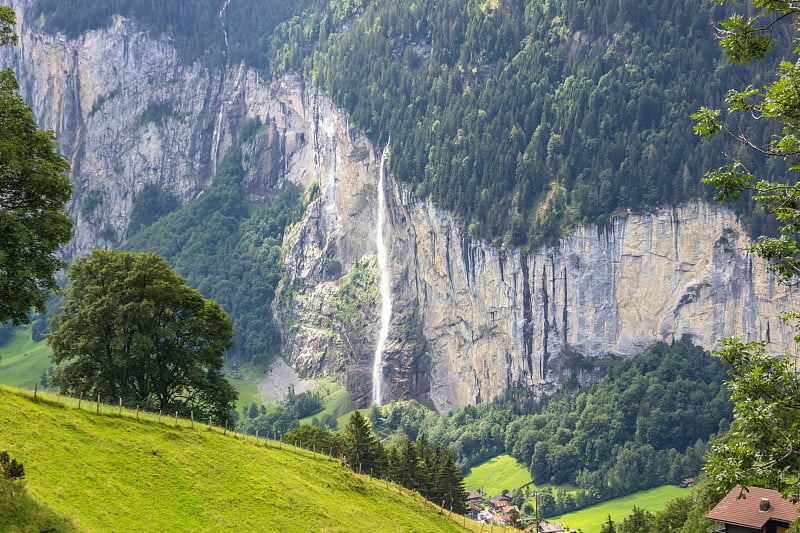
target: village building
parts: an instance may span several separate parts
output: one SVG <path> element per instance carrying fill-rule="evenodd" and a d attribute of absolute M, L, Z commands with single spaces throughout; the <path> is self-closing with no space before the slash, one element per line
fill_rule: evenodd
<path fill-rule="evenodd" d="M 741 487 L 737 485 L 706 515 L 707 519 L 719 522 L 725 526 L 717 531 L 723 533 L 785 533 L 790 523 L 797 518 L 800 504 L 793 503 L 783 497 L 777 491 L 755 487 L 751 487 L 742 494 Z"/>

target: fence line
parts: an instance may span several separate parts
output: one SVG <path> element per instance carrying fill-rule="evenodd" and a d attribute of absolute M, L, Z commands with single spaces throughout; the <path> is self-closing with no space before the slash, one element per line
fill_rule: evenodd
<path fill-rule="evenodd" d="M 104 404 L 98 394 L 94 414 L 142 421 L 179 428 L 195 430 L 194 412 L 190 411 L 190 418 L 181 418 L 176 410 L 174 424 L 162 421 L 162 412 L 141 411 L 142 416 L 140 418 L 140 406 L 136 405 L 135 409 L 124 407 L 120 397 L 118 404 Z M 271 439 L 269 433 L 261 438 L 257 429 L 254 437 L 241 432 L 243 444 L 250 442 L 257 447 L 285 450 L 315 460 L 344 463 L 343 457 L 334 457 L 325 453 L 325 449 L 308 449 L 298 445 L 296 441 L 284 448 L 282 440 L 275 435 Z M 47 403 L 66 408 L 70 407 L 91 415 L 91 411 L 82 408 L 83 393 L 77 398 L 62 395 L 60 391 L 55 396 L 51 393 L 38 390 L 38 385 L 32 392 L 4 387 L 0 387 L 0 392 L 6 391 L 29 399 L 35 403 Z M 428 505 L 440 515 L 446 515 L 455 523 L 473 531 L 478 531 L 478 525 L 482 527 L 488 524 L 468 519 L 463 515 L 463 521 L 452 518 L 452 510 L 439 505 L 422 498 L 422 504 L 426 510 Z M 353 475 L 371 479 L 376 482 L 383 480 L 387 489 L 412 498 L 416 502 L 418 493 L 387 479 L 375 478 L 369 474 L 348 469 Z M 205 431 L 210 431 L 222 436 L 227 436 L 228 430 L 227 421 L 224 427 L 212 425 L 210 416 L 207 424 L 199 423 L 200 427 L 205 426 Z M 494 524 L 491 528 L 499 533 L 520 532 L 516 528 Z M 238 441 L 235 424 L 230 436 Z M 333 447 L 327 451 L 332 452 Z"/>

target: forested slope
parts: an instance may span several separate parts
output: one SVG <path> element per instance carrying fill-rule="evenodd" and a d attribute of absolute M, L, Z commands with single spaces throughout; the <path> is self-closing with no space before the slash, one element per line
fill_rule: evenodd
<path fill-rule="evenodd" d="M 720 144 L 700 143 L 692 134 L 688 115 L 701 105 L 717 102 L 726 87 L 741 85 L 741 67 L 731 68 L 721 59 L 710 22 L 725 15 L 722 7 L 703 0 L 680 0 L 673 2 L 551 2 L 507 0 L 485 1 L 445 0 L 421 3 L 370 4 L 365 15 L 312 62 L 315 78 L 376 142 L 392 139 L 392 170 L 403 180 L 411 183 L 419 197 L 431 196 L 458 216 L 473 234 L 515 246 L 559 236 L 564 225 L 605 220 L 620 208 L 651 208 L 709 194 L 699 181 L 705 171 L 720 165 Z"/>
<path fill-rule="evenodd" d="M 392 138 L 392 171 L 421 197 L 430 197 L 457 216 L 473 235 L 516 246 L 551 240 L 575 223 L 601 222 L 623 208 L 648 209 L 711 194 L 700 182 L 703 173 L 722 164 L 722 143 L 702 142 L 692 134 L 689 115 L 701 105 L 718 105 L 726 87 L 742 87 L 746 78 L 759 83 L 759 72 L 768 72 L 769 65 L 731 67 L 722 58 L 711 23 L 724 17 L 728 8 L 706 0 L 677 0 L 673 2 L 588 0 L 576 4 L 565 0 L 434 0 L 430 2 L 347 0 L 260 3 L 249 0 L 231 2 L 221 14 L 222 3 L 191 2 L 150 6 L 147 2 L 131 0 L 98 3 L 90 10 L 75 9 L 74 1 L 38 0 L 36 8 L 48 27 L 72 34 L 105 24 L 113 12 L 136 18 L 160 32 L 170 30 L 188 57 L 220 58 L 226 49 L 221 20 L 229 35 L 228 56 L 277 75 L 287 71 L 302 71 L 331 96 L 377 144 Z M 753 218 L 756 232 L 765 230 L 760 215 Z M 781 173 L 780 166 L 770 162 L 769 176 Z M 760 165 L 744 153 L 748 164 Z M 778 50 L 767 63 L 780 59 Z"/>
<path fill-rule="evenodd" d="M 232 319 L 237 336 L 235 353 L 246 361 L 261 364 L 269 363 L 280 351 L 280 334 L 273 318 L 271 307 L 277 285 L 282 275 L 281 248 L 284 232 L 287 226 L 299 219 L 305 206 L 299 188 L 290 185 L 267 207 L 248 205 L 242 187 L 242 173 L 241 150 L 233 148 L 226 157 L 211 186 L 198 200 L 179 209 L 167 192 L 146 188 L 135 201 L 125 248 L 135 251 L 153 251 L 162 256 L 194 287 L 207 297 L 220 303 Z"/>
<path fill-rule="evenodd" d="M 612 365 L 599 384 L 577 394 L 566 391 L 537 402 L 527 390 L 509 390 L 506 398 L 487 404 L 457 408 L 440 417 L 431 417 L 422 410 L 406 404 L 397 404 L 385 409 L 382 417 L 372 416 L 373 425 L 379 433 L 401 432 L 413 438 L 425 432 L 430 440 L 451 449 L 460 468 L 466 470 L 500 454 L 508 454 L 530 469 L 534 484 L 558 486 L 550 499 L 544 501 L 550 514 L 564 513 L 608 499 L 665 484 L 678 484 L 685 477 L 695 476 L 702 467 L 709 442 L 726 432 L 732 416 L 732 410 L 723 381 L 727 378 L 727 365 L 698 347 L 680 343 L 671 344 L 657 343 L 645 352 L 629 360 Z M 576 356 L 573 364 L 576 372 L 584 365 L 593 365 L 591 360 Z"/>

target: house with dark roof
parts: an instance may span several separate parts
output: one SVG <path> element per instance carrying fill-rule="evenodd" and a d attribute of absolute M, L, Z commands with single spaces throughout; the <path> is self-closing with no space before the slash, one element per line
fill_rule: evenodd
<path fill-rule="evenodd" d="M 482 493 L 478 490 L 468 490 L 467 493 L 467 504 L 477 504 L 483 501 L 484 497 Z"/>
<path fill-rule="evenodd" d="M 800 503 L 795 504 L 783 498 L 777 491 L 755 487 L 751 487 L 742 494 L 741 487 L 737 485 L 706 515 L 707 519 L 719 522 L 725 525 L 718 532 L 725 533 L 785 533 L 790 523 L 799 516 Z"/>

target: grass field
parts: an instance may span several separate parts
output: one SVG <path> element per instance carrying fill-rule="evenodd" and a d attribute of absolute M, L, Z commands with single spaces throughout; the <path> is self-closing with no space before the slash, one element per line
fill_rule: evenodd
<path fill-rule="evenodd" d="M 46 341 L 35 342 L 31 341 L 31 330 L 22 330 L 16 329 L 12 341 L 0 348 L 0 384 L 25 389 L 32 389 L 41 376 L 52 364 L 50 358 L 51 350 Z"/>
<path fill-rule="evenodd" d="M 239 394 L 237 402 L 237 408 L 241 410 L 244 407 L 249 407 L 253 402 L 260 406 L 264 401 L 259 394 L 257 382 L 259 374 L 252 371 L 245 372 L 240 371 L 226 377 Z"/>
<path fill-rule="evenodd" d="M 526 484 L 531 482 L 531 476 L 527 468 L 508 455 L 501 455 L 471 469 L 470 473 L 464 479 L 466 490 L 479 489 L 490 495 L 500 495 L 503 490 L 514 490 Z"/>
<path fill-rule="evenodd" d="M 664 508 L 669 501 L 688 495 L 694 488 L 686 489 L 671 485 L 666 485 L 612 500 L 572 513 L 548 519 L 553 522 L 558 522 L 575 529 L 580 529 L 585 533 L 599 533 L 603 522 L 607 520 L 609 514 L 616 523 L 622 522 L 631 512 L 634 506 L 654 513 Z"/>
<path fill-rule="evenodd" d="M 347 421 L 352 410 L 351 398 L 347 390 L 337 383 L 331 380 L 327 380 L 320 383 L 313 391 L 321 390 L 323 394 L 323 399 L 325 407 L 323 410 L 313 415 L 300 420 L 300 424 L 310 424 L 314 418 L 321 419 L 324 415 L 329 414 L 336 418 L 339 425 L 337 429 L 341 429 Z"/>
<path fill-rule="evenodd" d="M 138 421 L 129 410 L 118 416 L 117 406 L 100 406 L 101 415 L 95 414 L 97 404 L 84 401 L 82 409 L 75 408 L 77 401 L 62 398 L 59 406 L 53 397 L 33 401 L 30 394 L 0 386 L 0 450 L 6 450 L 26 467 L 26 489 L 32 500 L 69 519 L 79 531 L 165 531 L 392 532 L 479 531 L 481 525 L 455 516 L 453 520 L 439 513 L 438 508 L 381 481 L 354 474 L 336 461 L 301 450 L 280 449 L 278 443 L 226 435 L 199 424 L 193 430 L 188 421 L 164 417 L 158 423 L 154 415 L 141 416 Z M 0 523 L 0 531 L 17 531 L 15 527 Z"/>

